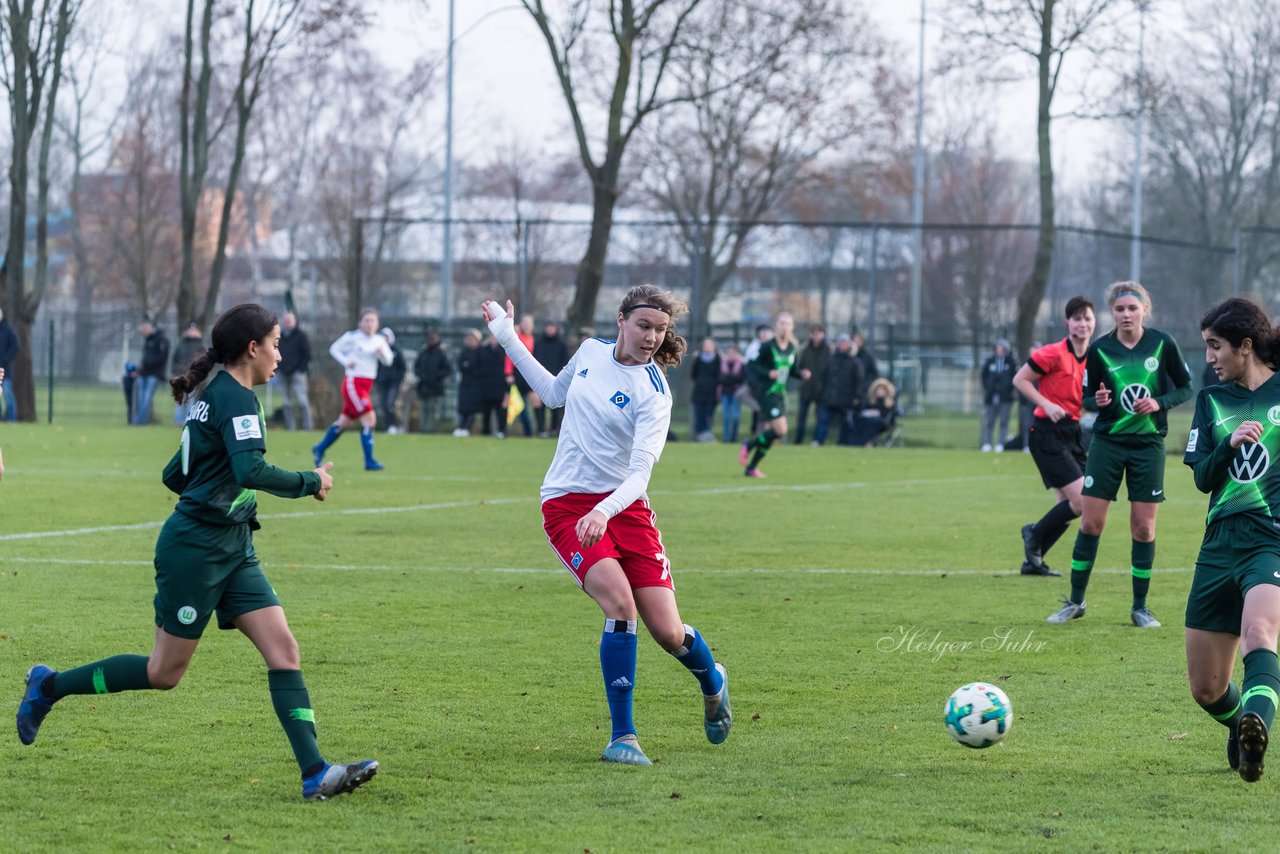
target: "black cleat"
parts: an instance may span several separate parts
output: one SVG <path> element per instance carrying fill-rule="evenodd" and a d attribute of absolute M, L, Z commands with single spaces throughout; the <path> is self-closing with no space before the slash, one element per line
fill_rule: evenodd
<path fill-rule="evenodd" d="M 1238 770 L 1241 778 L 1247 782 L 1255 782 L 1262 778 L 1263 772 L 1263 761 L 1268 741 L 1268 728 L 1259 715 L 1253 712 L 1246 712 L 1241 717 L 1237 726 L 1237 735 L 1239 754 L 1239 763 Z"/>
<path fill-rule="evenodd" d="M 1226 750 L 1229 767 L 1234 771 L 1238 771 L 1240 767 L 1240 750 L 1237 729 L 1239 719 L 1238 716 L 1228 723 L 1228 736 Z"/>
<path fill-rule="evenodd" d="M 1042 562 L 1038 568 L 1028 561 L 1024 561 L 1021 567 L 1020 574 L 1030 576 L 1061 577 L 1061 573 L 1053 570 L 1046 564 Z"/>
<path fill-rule="evenodd" d="M 1034 532 L 1034 524 L 1027 524 L 1022 527 L 1021 531 L 1024 548 L 1025 562 L 1038 569 L 1044 565 L 1042 548 Z"/>

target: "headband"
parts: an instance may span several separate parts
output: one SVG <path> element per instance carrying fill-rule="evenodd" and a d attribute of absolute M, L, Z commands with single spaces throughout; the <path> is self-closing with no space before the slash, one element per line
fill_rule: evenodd
<path fill-rule="evenodd" d="M 1131 290 L 1121 290 L 1114 295 L 1113 300 L 1126 296 L 1131 296 L 1145 303 L 1146 299 L 1142 294 Z"/>
<path fill-rule="evenodd" d="M 653 304 L 642 303 L 640 304 L 636 304 L 627 309 L 625 313 L 629 314 L 633 310 L 641 308 L 645 308 L 657 310 L 671 316 L 671 312 L 669 309 Z"/>

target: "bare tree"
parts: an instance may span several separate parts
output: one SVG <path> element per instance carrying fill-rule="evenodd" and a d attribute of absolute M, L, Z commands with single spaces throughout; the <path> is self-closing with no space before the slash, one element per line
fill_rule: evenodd
<path fill-rule="evenodd" d="M 180 327 L 194 320 L 206 328 L 216 309 L 240 175 L 243 166 L 251 120 L 270 70 L 283 53 L 301 37 L 318 38 L 325 34 L 340 39 L 365 20 L 354 0 L 241 0 L 241 9 L 227 17 L 228 25 L 236 31 L 240 47 L 232 76 L 231 96 L 221 113 L 212 114 L 211 97 L 218 58 L 214 55 L 214 27 L 219 21 L 220 7 L 216 0 L 202 0 L 197 33 L 196 0 L 188 0 L 184 36 L 184 69 L 180 103 L 181 125 L 180 192 L 182 211 L 183 267 L 178 296 L 178 320 Z M 234 129 L 228 171 L 223 183 L 216 242 L 202 307 L 198 311 L 195 269 L 197 218 L 209 168 L 209 149 L 229 126 Z"/>
<path fill-rule="evenodd" d="M 677 57 L 674 68 L 686 100 L 663 113 L 643 138 L 647 189 L 657 204 L 677 221 L 680 240 L 695 269 L 690 328 L 701 334 L 710 306 L 739 263 L 753 229 L 804 176 L 810 164 L 841 146 L 864 144 L 892 112 L 882 97 L 896 78 L 883 53 L 884 41 L 862 11 L 853 12 L 837 0 L 761 1 L 750 3 L 711 4 L 692 17 L 690 41 L 698 47 Z M 759 58 L 744 74 L 742 56 Z"/>
<path fill-rule="evenodd" d="M 1156 229 L 1209 244 L 1231 245 L 1235 228 L 1272 226 L 1280 219 L 1280 30 L 1268 0 L 1199 0 L 1183 7 L 1189 19 L 1201 22 L 1194 33 L 1177 36 L 1164 50 L 1155 51 L 1149 176 L 1146 182 L 1147 222 Z M 1221 294 L 1230 257 L 1199 252 L 1195 257 L 1196 274 L 1192 278 L 1211 294 L 1195 294 L 1199 304 L 1211 296 L 1215 282 Z M 1274 241 L 1250 241 L 1242 258 L 1244 281 L 1252 281 L 1260 269 L 1278 258 Z"/>
<path fill-rule="evenodd" d="M 546 42 L 571 121 L 580 158 L 592 186 L 592 223 L 587 248 L 577 268 L 574 298 L 567 315 L 570 329 L 592 325 L 609 245 L 615 207 L 622 190 L 623 159 L 628 146 L 645 120 L 678 97 L 670 92 L 668 77 L 674 55 L 683 47 L 686 25 L 703 0 L 572 0 L 558 17 L 549 13 L 543 0 L 521 0 Z M 594 142 L 588 125 L 598 120 Z"/>
<path fill-rule="evenodd" d="M 22 341 L 29 342 L 32 322 L 47 289 L 48 245 L 49 154 L 57 99 L 67 42 L 80 6 L 79 0 L 46 0 L 37 6 L 35 0 L 7 0 L 4 18 L 0 22 L 0 79 L 7 92 L 12 144 L 9 168 L 9 226 L 5 258 L 0 273 L 0 304 Z M 25 277 L 26 230 L 29 190 L 29 156 L 33 140 L 37 143 L 36 257 L 35 274 L 29 289 Z M 23 420 L 35 420 L 32 356 L 28 347 L 22 347 L 13 365 L 14 392 Z"/>
<path fill-rule="evenodd" d="M 1039 224 L 1035 257 L 1032 268 L 1018 295 L 1017 351 L 1027 353 L 1035 334 L 1035 322 L 1046 292 L 1056 239 L 1055 220 L 1055 190 L 1051 140 L 1053 98 L 1059 93 L 1064 63 L 1072 52 L 1090 52 L 1100 47 L 1108 25 L 1123 0 L 966 0 L 946 6 L 947 34 L 954 43 L 952 61 L 969 67 L 982 66 L 995 76 L 1012 72 L 1018 60 L 1030 60 L 1035 64 L 1037 87 L 1036 128 L 1039 188 Z"/>

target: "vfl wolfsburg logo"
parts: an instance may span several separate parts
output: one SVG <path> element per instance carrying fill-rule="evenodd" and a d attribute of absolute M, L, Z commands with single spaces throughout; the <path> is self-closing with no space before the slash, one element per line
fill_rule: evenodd
<path fill-rule="evenodd" d="M 1280 426 L 1280 405 L 1277 405 L 1270 408 L 1267 413 L 1267 417 L 1270 422 L 1275 425 Z"/>
<path fill-rule="evenodd" d="M 1239 483 L 1249 483 L 1257 480 L 1263 476 L 1269 467 L 1269 455 L 1265 445 L 1253 443 L 1245 443 L 1240 446 L 1237 456 L 1232 459 L 1229 470 L 1230 476 L 1233 480 Z"/>
<path fill-rule="evenodd" d="M 1144 362 L 1144 367 L 1149 372 L 1155 372 L 1159 366 L 1159 362 L 1157 358 L 1153 356 L 1150 356 Z"/>
<path fill-rule="evenodd" d="M 1134 404 L 1140 399 L 1151 397 L 1149 389 L 1146 386 L 1139 383 L 1135 383 L 1127 386 L 1121 393 L 1120 398 L 1120 402 L 1123 409 L 1130 414 L 1134 414 Z"/>
<path fill-rule="evenodd" d="M 197 616 L 196 608 L 189 606 L 184 606 L 178 610 L 177 615 L 178 620 L 184 625 L 189 625 L 194 622 Z"/>

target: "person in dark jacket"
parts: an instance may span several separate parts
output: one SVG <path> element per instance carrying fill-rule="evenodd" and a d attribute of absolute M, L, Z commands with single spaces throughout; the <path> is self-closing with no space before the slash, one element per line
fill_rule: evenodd
<path fill-rule="evenodd" d="M 19 336 L 0 309 L 0 370 L 12 376 L 12 363 L 20 351 L 21 343 Z M 17 411 L 16 406 L 16 398 L 12 389 L 12 380 L 0 386 L 0 398 L 3 402 L 3 419 L 12 422 L 16 420 Z"/>
<path fill-rule="evenodd" d="M 836 424 L 839 438 L 848 441 L 854 413 L 860 404 L 860 395 L 864 385 L 862 364 L 853 352 L 851 335 L 841 334 L 837 339 L 836 348 L 826 366 L 820 403 L 817 413 L 817 424 L 812 445 L 816 447 L 824 444 L 832 421 Z"/>
<path fill-rule="evenodd" d="M 721 360 L 713 338 L 707 337 L 702 342 L 700 351 L 691 363 L 691 375 L 692 385 L 691 400 L 694 411 L 694 440 L 700 442 L 713 442 L 712 421 L 717 402 Z"/>
<path fill-rule="evenodd" d="M 170 372 L 172 376 L 184 376 L 192 361 L 205 350 L 201 330 L 193 320 L 183 332 L 174 348 Z M 174 424 L 179 427 L 185 424 L 194 395 L 190 395 L 180 403 L 174 403 Z"/>
<path fill-rule="evenodd" d="M 170 343 L 165 332 L 159 328 L 149 318 L 143 320 L 137 327 L 139 333 L 144 339 L 142 356 L 135 388 L 136 407 L 133 425 L 148 425 L 151 420 L 152 399 L 161 380 L 166 379 L 170 361 Z"/>
<path fill-rule="evenodd" d="M 737 346 L 730 344 L 720 362 L 719 384 L 720 388 L 723 425 L 722 430 L 722 441 L 737 443 L 741 406 L 739 391 L 745 381 L 745 363 Z"/>
<path fill-rule="evenodd" d="M 397 406 L 401 388 L 408 368 L 402 350 L 397 346 L 395 332 L 386 326 L 379 331 L 388 341 L 393 357 L 390 365 L 379 363 L 374 381 L 374 385 L 378 392 L 383 414 L 383 421 L 387 425 L 386 432 L 392 435 L 404 433 L 397 415 Z"/>
<path fill-rule="evenodd" d="M 825 328 L 820 325 L 815 325 L 810 328 L 810 336 L 808 342 L 798 355 L 796 365 L 796 372 L 802 379 L 799 391 L 799 410 L 793 444 L 801 444 L 804 440 L 809 410 L 812 405 L 816 411 L 822 408 L 823 384 L 826 366 L 831 354 L 831 350 L 825 339 Z"/>
<path fill-rule="evenodd" d="M 475 416 L 482 413 L 484 409 L 484 395 L 482 385 L 481 343 L 483 338 L 478 330 L 471 329 L 465 333 L 463 345 L 456 360 L 456 365 L 459 376 L 457 398 L 457 426 L 453 434 L 456 438 L 468 436 Z"/>
<path fill-rule="evenodd" d="M 416 379 L 416 391 L 421 404 L 422 416 L 421 432 L 428 433 L 434 432 L 439 415 L 440 402 L 443 398 L 446 382 L 453 368 L 448 356 L 443 347 L 440 335 L 433 331 L 428 333 L 425 343 L 415 360 L 414 371 Z"/>
<path fill-rule="evenodd" d="M 532 351 L 535 360 L 552 374 L 557 375 L 568 364 L 569 358 L 568 347 L 556 323 L 549 322 L 544 325 L 543 333 L 535 342 Z M 546 417 L 548 409 L 534 394 L 532 401 L 525 401 L 533 408 L 536 426 L 540 437 L 547 438 L 549 434 Z M 551 418 L 550 433 L 558 433 L 563 413 L 563 408 L 550 409 Z"/>
<path fill-rule="evenodd" d="M 308 334 L 299 327 L 296 315 L 287 310 L 281 317 L 281 336 L 279 344 L 281 361 L 277 371 L 283 392 L 285 426 L 287 430 L 297 430 L 297 420 L 294 410 L 295 406 L 301 412 L 303 429 L 310 431 L 314 429 L 312 412 L 309 401 L 309 379 L 308 372 L 312 354 Z"/>
<path fill-rule="evenodd" d="M 984 409 L 980 443 L 982 452 L 1002 452 L 1008 441 L 1008 431 L 1011 408 L 1013 401 L 1013 378 L 1018 366 L 1010 351 L 1009 342 L 999 338 L 994 345 L 993 353 L 982 366 L 981 377 Z M 994 441 L 994 430 L 999 421 L 999 439 Z"/>
<path fill-rule="evenodd" d="M 490 333 L 480 348 L 480 384 L 482 396 L 482 428 L 484 433 L 505 439 L 507 423 L 507 403 L 508 385 L 505 371 L 506 353 Z"/>
<path fill-rule="evenodd" d="M 876 357 L 867 346 L 864 336 L 855 330 L 852 334 L 852 351 L 863 367 L 863 387 L 860 391 L 859 398 L 865 401 L 869 400 L 868 390 L 871 383 L 881 376 L 878 367 Z"/>

